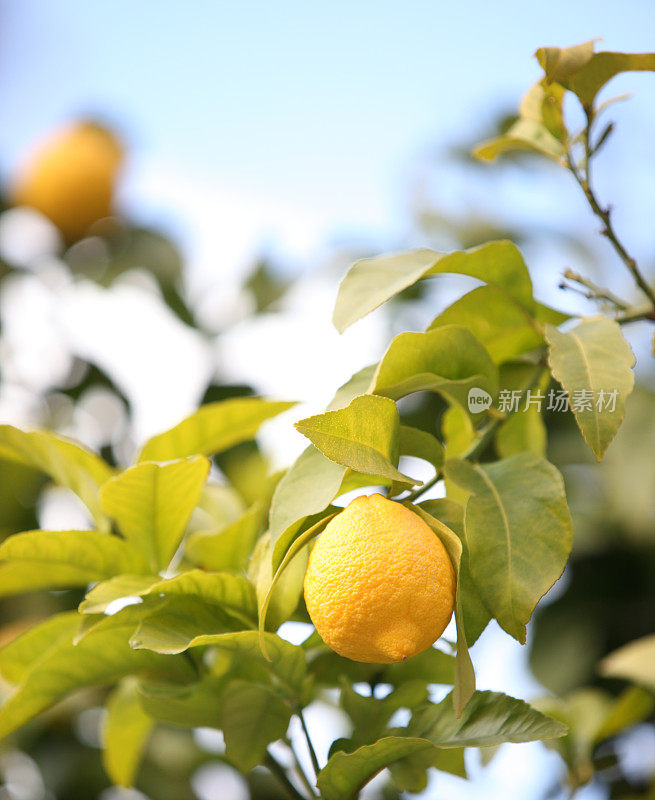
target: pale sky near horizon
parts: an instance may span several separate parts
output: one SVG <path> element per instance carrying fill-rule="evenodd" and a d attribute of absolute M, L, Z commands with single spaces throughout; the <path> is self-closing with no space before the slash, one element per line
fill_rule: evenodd
<path fill-rule="evenodd" d="M 541 10 L 520 0 L 494 4 L 479 0 L 457 3 L 437 1 L 304 3 L 299 0 L 236 3 L 163 0 L 88 2 L 81 0 L 0 0 L 0 171 L 10 173 L 31 143 L 55 126 L 78 114 L 95 113 L 114 121 L 124 132 L 131 150 L 123 193 L 124 205 L 142 217 L 169 227 L 191 251 L 192 259 L 204 261 L 196 240 L 212 227 L 227 263 L 199 265 L 201 272 L 233 268 L 251 247 L 270 246 L 304 258 L 323 242 L 358 237 L 386 244 L 401 234 L 407 221 L 406 194 L 412 160 L 422 151 L 452 143 L 481 130 L 498 107 L 512 108 L 540 71 L 531 53 L 543 44 L 567 45 L 601 36 L 603 49 L 651 50 L 655 31 L 655 10 L 649 0 L 616 3 L 611 0 L 554 0 Z M 622 108 L 624 145 L 634 145 L 629 123 L 655 124 L 653 76 L 634 75 L 616 80 L 617 91 L 627 84 L 637 89 L 637 96 Z"/>

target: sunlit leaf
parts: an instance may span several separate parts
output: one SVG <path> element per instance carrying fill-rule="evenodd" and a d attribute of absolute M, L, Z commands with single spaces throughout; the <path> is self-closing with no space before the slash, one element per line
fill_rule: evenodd
<path fill-rule="evenodd" d="M 45 652 L 24 675 L 19 687 L 0 708 L 0 737 L 4 737 L 75 690 L 83 687 L 113 683 L 128 674 L 158 676 L 165 680 L 190 680 L 193 675 L 192 666 L 182 657 L 167 657 L 145 650 L 136 651 L 129 647 L 128 640 L 138 619 L 132 607 L 117 613 L 113 626 L 92 631 L 76 645 L 64 636 Z"/>
<path fill-rule="evenodd" d="M 118 599 L 135 596 L 146 597 L 195 597 L 207 604 L 218 606 L 250 627 L 254 625 L 257 611 L 253 586 L 243 575 L 220 572 L 206 572 L 202 570 L 189 570 L 169 579 L 145 578 L 140 582 L 133 576 L 121 576 L 99 584 L 90 591 L 78 610 L 84 613 L 103 613 L 108 605 Z"/>
<path fill-rule="evenodd" d="M 108 527 L 108 523 L 100 508 L 98 497 L 99 487 L 115 473 L 110 466 L 102 459 L 73 441 L 46 431 L 25 432 L 9 425 L 0 425 L 0 459 L 13 461 L 34 468 L 47 474 L 56 484 L 72 490 L 88 508 L 99 527 L 105 531 Z"/>
<path fill-rule="evenodd" d="M 328 459 L 312 445 L 299 456 L 279 483 L 273 496 L 269 517 L 269 526 L 271 543 L 277 550 L 275 569 L 296 535 L 298 529 L 288 530 L 295 524 L 309 516 L 323 511 L 338 494 L 347 468 Z"/>
<path fill-rule="evenodd" d="M 246 568 L 257 538 L 261 532 L 264 518 L 263 509 L 260 504 L 256 504 L 234 522 L 217 531 L 198 531 L 187 538 L 184 553 L 189 560 L 207 570 L 242 570 Z"/>
<path fill-rule="evenodd" d="M 42 589 L 82 586 L 127 572 L 132 573 L 148 572 L 148 564 L 142 553 L 130 544 L 115 536 L 94 531 L 48 531 L 38 530 L 16 534 L 7 538 L 0 546 L 0 597 L 15 594 Z"/>
<path fill-rule="evenodd" d="M 599 316 L 585 319 L 574 328 L 564 333 L 551 326 L 547 326 L 546 334 L 549 345 L 549 360 L 554 378 L 558 380 L 569 395 L 570 405 L 585 440 L 600 461 L 625 416 L 625 402 L 634 385 L 633 367 L 635 363 L 635 358 L 617 323 L 605 317 Z"/>
<path fill-rule="evenodd" d="M 333 754 L 319 774 L 317 784 L 323 800 L 352 800 L 369 781 L 385 768 L 406 756 L 426 750 L 434 750 L 433 745 L 427 739 L 402 736 L 387 736 L 372 744 L 365 745 L 350 753 L 338 751 Z"/>
<path fill-rule="evenodd" d="M 144 446 L 139 457 L 139 461 L 166 461 L 199 454 L 210 455 L 225 450 L 238 443 L 253 438 L 263 422 L 292 407 L 294 403 L 269 401 L 254 397 L 245 397 L 226 400 L 205 405 L 196 412 L 168 431 L 151 438 Z"/>
<path fill-rule="evenodd" d="M 546 79 L 560 83 L 578 96 L 583 106 L 590 108 L 597 94 L 604 85 L 619 73 L 630 71 L 655 71 L 655 53 L 635 53 L 605 52 L 593 53 L 594 42 L 590 41 L 570 48 L 542 48 L 537 51 L 536 55 L 546 74 Z"/>
<path fill-rule="evenodd" d="M 192 512 L 199 500 L 201 491 L 209 470 L 209 461 L 203 455 L 163 465 L 147 462 L 131 468 L 105 484 L 101 492 L 101 504 L 106 513 L 115 519 L 126 539 L 146 554 L 154 571 L 167 567 L 179 545 Z"/>
<path fill-rule="evenodd" d="M 409 394 L 421 391 L 435 391 L 467 409 L 469 389 L 476 387 L 486 391 L 493 396 L 496 392 L 498 379 L 497 369 L 483 345 L 478 342 L 470 331 L 463 327 L 451 325 L 434 329 L 425 333 L 403 333 L 394 338 L 379 364 L 375 377 L 374 392 L 396 400 Z"/>
<path fill-rule="evenodd" d="M 432 321 L 429 330 L 447 325 L 460 325 L 466 327 L 485 347 L 494 362 L 499 363 L 536 347 L 542 343 L 543 335 L 538 325 L 527 310 L 518 302 L 492 285 L 488 285 L 476 288 L 455 302 Z"/>
<path fill-rule="evenodd" d="M 636 640 L 616 650 L 601 661 L 600 672 L 607 677 L 622 678 L 655 690 L 655 633 Z"/>
<path fill-rule="evenodd" d="M 346 274 L 340 285 L 333 320 L 340 333 L 355 322 L 422 278 L 442 273 L 454 273 L 467 275 L 497 286 L 528 309 L 533 308 L 532 285 L 526 266 L 520 253 L 514 244 L 507 240 L 487 243 L 467 251 L 457 251 L 447 254 L 425 249 L 361 260 L 355 263 Z"/>
<path fill-rule="evenodd" d="M 142 612 L 138 626 L 130 638 L 130 646 L 135 649 L 146 649 L 162 654 L 179 654 L 191 647 L 197 638 L 206 635 L 221 634 L 243 629 L 244 622 L 227 609 L 215 604 L 208 603 L 199 596 L 189 595 L 170 596 L 151 610 Z"/>
<path fill-rule="evenodd" d="M 139 696 L 137 680 L 125 678 L 110 697 L 106 705 L 107 713 L 103 727 L 103 765 L 113 783 L 122 787 L 129 787 L 133 785 L 146 744 L 154 726 L 154 721 L 143 709 Z"/>
<path fill-rule="evenodd" d="M 363 395 L 357 397 L 345 408 L 304 419 L 295 424 L 296 429 L 310 440 L 330 460 L 359 472 L 383 477 L 408 487 L 415 486 L 417 482 L 399 472 L 395 465 L 398 459 L 398 447 L 399 417 L 395 403 L 387 398 L 370 395 Z"/>
<path fill-rule="evenodd" d="M 8 682 L 14 684 L 19 683 L 35 661 L 40 658 L 51 648 L 62 642 L 71 642 L 80 624 L 80 618 L 76 611 L 55 614 L 36 624 L 0 649 L 0 674 Z"/>

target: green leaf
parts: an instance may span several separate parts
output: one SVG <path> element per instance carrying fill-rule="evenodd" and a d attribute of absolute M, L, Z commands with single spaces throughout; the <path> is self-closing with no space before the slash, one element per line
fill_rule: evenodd
<path fill-rule="evenodd" d="M 356 373 L 343 385 L 338 390 L 326 410 L 330 411 L 336 410 L 347 407 L 355 397 L 368 393 L 377 364 L 373 364 L 362 369 Z"/>
<path fill-rule="evenodd" d="M 151 597 L 178 597 L 182 596 L 199 598 L 203 603 L 218 606 L 247 625 L 254 626 L 257 612 L 254 590 L 251 584 L 243 575 L 199 570 L 189 570 L 169 579 L 162 579 L 157 576 L 143 579 L 141 583 L 132 576 L 121 576 L 109 581 L 99 584 L 90 591 L 78 610 L 84 613 L 102 613 L 113 600 L 132 596 Z"/>
<path fill-rule="evenodd" d="M 448 325 L 460 325 L 465 327 L 484 345 L 493 361 L 498 364 L 520 354 L 539 346 L 544 339 L 538 325 L 527 310 L 519 303 L 492 285 L 487 285 L 476 288 L 455 302 L 433 320 L 428 329 L 430 330 Z"/>
<path fill-rule="evenodd" d="M 304 558 L 297 558 L 311 540 L 320 534 L 335 514 L 322 518 L 296 539 L 285 554 L 274 574 L 270 552 L 262 540 L 262 556 L 260 562 L 254 565 L 254 575 L 257 591 L 259 610 L 259 632 L 263 651 L 266 655 L 264 635 L 269 610 L 275 614 L 274 628 L 279 627 L 280 619 L 284 620 L 293 612 L 300 598 L 307 564 L 307 552 Z M 291 594 L 291 600 L 287 607 L 283 601 L 287 594 Z M 293 570 L 287 569 L 294 563 Z"/>
<path fill-rule="evenodd" d="M 565 154 L 565 148 L 548 130 L 545 126 L 535 120 L 519 118 L 506 133 L 501 136 L 482 142 L 474 148 L 473 155 L 480 160 L 492 161 L 505 152 L 524 150 L 538 153 L 559 161 Z"/>
<path fill-rule="evenodd" d="M 531 452 L 539 456 L 546 456 L 547 433 L 541 410 L 546 408 L 546 391 L 550 382 L 550 372 L 542 368 L 542 374 L 536 386 L 530 393 L 530 404 L 524 399 L 517 412 L 512 414 L 502 423 L 495 436 L 495 448 L 501 459 L 527 451 Z M 535 375 L 535 365 L 514 362 L 502 365 L 500 373 L 500 384 L 501 390 L 521 393 Z"/>
<path fill-rule="evenodd" d="M 306 664 L 304 652 L 301 647 L 290 644 L 273 633 L 264 633 L 268 659 L 261 652 L 259 635 L 257 631 L 237 631 L 239 632 L 199 634 L 189 642 L 188 647 L 212 646 L 252 661 L 265 668 L 271 675 L 275 676 L 277 682 L 288 690 L 290 694 L 299 695 L 302 690 L 306 674 Z"/>
<path fill-rule="evenodd" d="M 395 403 L 387 398 L 370 395 L 363 395 L 353 399 L 346 408 L 328 412 L 299 421 L 295 425 L 296 429 L 305 436 L 330 460 L 359 472 L 384 477 L 410 488 L 419 483 L 397 471 L 395 465 L 398 459 L 398 447 L 399 417 Z"/>
<path fill-rule="evenodd" d="M 587 318 L 574 328 L 563 334 L 550 324 L 546 329 L 546 335 L 549 345 L 549 360 L 554 378 L 558 380 L 569 395 L 570 405 L 585 440 L 600 461 L 620 426 L 625 414 L 625 402 L 634 385 L 633 367 L 635 363 L 635 358 L 617 323 L 605 317 L 599 316 Z"/>
<path fill-rule="evenodd" d="M 205 569 L 214 571 L 227 569 L 234 570 L 246 570 L 256 540 L 262 529 L 264 515 L 262 505 L 257 503 L 235 521 L 217 531 L 198 531 L 189 536 L 186 542 L 184 553 L 189 560 Z"/>
<path fill-rule="evenodd" d="M 460 717 L 455 716 L 452 704 L 447 697 L 437 705 L 429 704 L 415 713 L 406 730 L 408 735 L 422 737 L 442 748 L 497 745 L 507 741 L 517 743 L 562 737 L 568 732 L 566 726 L 540 712 L 523 701 L 498 692 L 478 691 L 472 696 Z"/>
<path fill-rule="evenodd" d="M 346 468 L 329 460 L 313 446 L 309 446 L 297 459 L 279 483 L 273 496 L 269 517 L 269 527 L 271 543 L 275 548 L 275 561 L 274 568 L 276 568 L 296 535 L 298 529 L 290 527 L 307 517 L 325 510 L 339 492 L 346 472 Z"/>
<path fill-rule="evenodd" d="M 450 479 L 471 493 L 466 506 L 465 528 L 471 574 L 485 604 L 504 630 L 520 642 L 525 643 L 525 628 L 538 601 L 550 588 L 563 572 L 572 545 L 572 524 L 566 501 L 561 475 L 553 465 L 531 454 L 526 453 L 490 464 L 478 465 L 456 460 L 446 461 L 446 472 Z"/>
<path fill-rule="evenodd" d="M 633 641 L 610 654 L 601 662 L 600 671 L 602 675 L 606 677 L 621 678 L 649 688 L 655 691 L 655 633 Z"/>
<path fill-rule="evenodd" d="M 590 40 L 581 44 L 565 48 L 547 47 L 538 49 L 534 55 L 544 70 L 546 81 L 563 84 L 585 66 L 593 56 L 595 40 Z"/>
<path fill-rule="evenodd" d="M 146 554 L 154 571 L 166 568 L 177 550 L 192 512 L 197 504 L 211 464 L 203 455 L 163 465 L 152 463 L 142 463 L 127 470 L 104 485 L 101 492 L 101 504 L 106 513 L 115 519 L 126 539 Z"/>
<path fill-rule="evenodd" d="M 442 416 L 441 423 L 442 434 L 445 444 L 446 452 L 449 457 L 460 455 L 466 451 L 476 437 L 476 431 L 471 418 L 466 409 L 458 405 L 451 405 L 444 412 Z"/>
<path fill-rule="evenodd" d="M 467 251 L 456 251 L 448 255 L 425 249 L 361 260 L 355 263 L 347 273 L 340 284 L 333 320 L 335 326 L 341 333 L 352 324 L 422 278 L 443 273 L 454 273 L 468 275 L 498 287 L 528 309 L 533 307 L 532 286 L 528 271 L 520 253 L 514 244 L 507 240 L 487 243 Z"/>
<path fill-rule="evenodd" d="M 144 596 L 151 588 L 162 580 L 159 575 L 147 574 L 136 575 L 132 574 L 121 574 L 97 584 L 88 591 L 84 599 L 78 607 L 78 611 L 83 614 L 103 614 L 111 603 L 121 599 Z"/>
<path fill-rule="evenodd" d="M 442 498 L 421 502 L 420 507 L 433 517 L 441 522 L 457 535 L 462 544 L 462 554 L 459 571 L 458 582 L 459 591 L 461 596 L 461 618 L 467 644 L 470 648 L 479 637 L 490 621 L 491 617 L 481 598 L 470 572 L 468 548 L 464 528 L 464 507 L 450 498 Z"/>
<path fill-rule="evenodd" d="M 143 609 L 138 626 L 130 639 L 130 646 L 135 649 L 145 649 L 165 655 L 182 653 L 195 644 L 197 639 L 206 635 L 221 634 L 238 630 L 243 628 L 244 622 L 237 618 L 231 609 L 225 609 L 217 605 L 208 603 L 200 597 L 189 595 L 171 596 L 151 610 Z"/>
<path fill-rule="evenodd" d="M 549 84 L 545 81 L 540 81 L 532 87 L 523 98 L 519 108 L 519 116 L 506 133 L 478 145 L 473 151 L 473 155 L 482 160 L 493 160 L 506 151 L 525 150 L 535 152 L 553 159 L 563 164 L 566 151 L 567 132 L 563 120 L 563 103 L 564 89 L 558 84 Z"/>
<path fill-rule="evenodd" d="M 596 733 L 596 740 L 600 742 L 650 717 L 655 709 L 655 699 L 651 692 L 636 686 L 631 686 L 626 689 L 613 703 L 601 725 Z"/>
<path fill-rule="evenodd" d="M 50 707 L 73 691 L 85 687 L 112 683 L 129 674 L 155 676 L 170 680 L 190 680 L 193 675 L 193 667 L 182 657 L 166 657 L 147 651 L 136 651 L 130 648 L 128 640 L 138 619 L 134 608 L 127 608 L 115 615 L 112 627 L 94 629 L 76 645 L 68 637 L 63 637 L 44 653 L 24 675 L 19 687 L 0 708 L 0 738 L 4 737 Z"/>
<path fill-rule="evenodd" d="M 137 681 L 133 679 L 124 679 L 107 701 L 107 714 L 103 728 L 103 763 L 107 773 L 114 784 L 126 788 L 132 787 L 138 770 L 147 741 L 154 727 L 154 721 L 143 709 L 140 700 Z"/>
<path fill-rule="evenodd" d="M 456 574 L 457 584 L 455 607 L 455 616 L 457 628 L 457 647 L 455 671 L 455 683 L 452 697 L 456 715 L 459 716 L 475 691 L 475 673 L 470 657 L 465 633 L 463 615 L 463 594 L 460 582 L 460 572 L 463 548 L 460 538 L 443 523 L 429 514 L 424 507 L 415 506 L 407 502 L 403 504 L 419 516 L 431 528 L 441 541 L 449 556 Z"/>
<path fill-rule="evenodd" d="M 16 534 L 7 538 L 0 546 L 0 597 L 36 590 L 82 586 L 127 572 L 137 573 L 148 572 L 148 565 L 142 554 L 128 543 L 115 536 L 95 531 L 48 531 L 38 530 Z"/>
<path fill-rule="evenodd" d="M 0 649 L 0 674 L 8 682 L 14 684 L 19 683 L 35 661 L 41 657 L 51 648 L 61 642 L 71 642 L 79 627 L 80 618 L 76 610 L 53 615 L 33 626 Z"/>
<path fill-rule="evenodd" d="M 593 52 L 594 42 L 590 41 L 570 48 L 542 48 L 536 51 L 536 55 L 549 81 L 557 81 L 577 95 L 584 107 L 591 108 L 598 92 L 607 82 L 620 73 L 630 71 L 655 71 L 655 53 Z"/>
<path fill-rule="evenodd" d="M 196 412 L 168 431 L 152 438 L 144 445 L 139 457 L 139 461 L 166 461 L 199 454 L 212 455 L 254 437 L 262 423 L 290 408 L 296 404 L 289 402 L 276 402 L 254 397 L 230 399 L 205 405 Z"/>
<path fill-rule="evenodd" d="M 226 745 L 226 757 L 241 771 L 246 774 L 263 760 L 268 744 L 285 736 L 292 710 L 275 691 L 267 687 L 240 680 L 232 680 L 226 689 L 219 714 L 219 724 L 224 734 Z"/>
<path fill-rule="evenodd" d="M 338 655 L 323 644 L 319 637 L 318 653 L 312 653 L 310 657 L 310 672 L 320 684 L 332 687 L 340 686 L 344 677 L 354 683 L 375 680 L 381 683 L 387 683 L 393 686 L 400 686 L 409 681 L 422 681 L 426 686 L 432 684 L 453 685 L 455 680 L 455 658 L 433 647 L 405 661 L 387 665 L 378 665 L 352 661 Z"/>
<path fill-rule="evenodd" d="M 486 746 L 503 742 L 523 742 L 562 736 L 566 733 L 566 726 L 542 714 L 522 701 L 495 692 L 476 692 L 459 719 L 454 716 L 452 703 L 448 697 L 438 705 L 430 704 L 414 715 L 408 727 L 396 730 L 404 735 L 387 736 L 372 744 L 363 746 L 350 753 L 339 751 L 333 754 L 318 776 L 318 785 L 323 800 L 350 800 L 381 770 L 408 756 L 424 752 L 434 752 L 436 748 L 459 748 L 467 746 Z"/>
<path fill-rule="evenodd" d="M 590 781 L 595 772 L 594 759 L 595 748 L 605 739 L 615 735 L 645 719 L 652 713 L 654 702 L 652 696 L 644 690 L 632 687 L 616 699 L 607 693 L 595 688 L 584 688 L 570 693 L 562 698 L 546 697 L 536 702 L 537 707 L 567 725 L 569 729 L 568 734 L 560 739 L 545 742 L 546 746 L 558 752 L 566 762 L 571 780 L 580 785 Z"/>
<path fill-rule="evenodd" d="M 389 765 L 390 771 L 394 782 L 400 791 L 417 794 L 425 790 L 428 782 L 427 770 L 432 768 L 463 778 L 467 778 L 464 760 L 464 748 L 441 750 L 431 748 L 414 753 Z"/>
<path fill-rule="evenodd" d="M 423 333 L 403 333 L 394 338 L 379 364 L 375 377 L 374 393 L 396 400 L 409 394 L 425 390 L 441 393 L 450 402 L 455 402 L 467 409 L 469 390 L 474 387 L 484 389 L 494 396 L 497 390 L 498 378 L 497 369 L 484 347 L 466 328 L 459 326 L 446 326 Z"/>
<path fill-rule="evenodd" d="M 108 522 L 101 510 L 98 500 L 98 488 L 115 473 L 110 466 L 99 457 L 71 440 L 43 431 L 25 432 L 8 425 L 0 425 L 0 459 L 13 461 L 34 468 L 47 474 L 57 484 L 71 490 L 84 502 L 101 530 L 108 530 Z"/>
<path fill-rule="evenodd" d="M 168 724 L 183 727 L 217 727 L 223 700 L 223 692 L 226 682 L 225 676 L 216 676 L 212 674 L 205 674 L 200 681 L 181 686 L 142 680 L 139 685 L 139 695 L 143 708 L 151 717 Z"/>
<path fill-rule="evenodd" d="M 353 724 L 353 731 L 351 735 L 351 749 L 373 742 L 384 734 L 387 724 L 395 712 L 402 708 L 412 709 L 427 700 L 428 694 L 427 684 L 422 680 L 416 680 L 405 682 L 382 699 L 361 695 L 353 689 L 349 680 L 344 678 L 341 681 L 341 690 L 340 703 L 343 709 L 348 715 Z"/>
<path fill-rule="evenodd" d="M 410 426 L 400 425 L 398 442 L 400 455 L 410 456 L 420 458 L 428 462 L 438 470 L 442 467 L 444 460 L 444 450 L 443 446 L 436 437 L 425 431 Z"/>
<path fill-rule="evenodd" d="M 426 739 L 401 736 L 387 736 L 372 744 L 365 745 L 350 753 L 338 751 L 333 754 L 324 768 L 320 771 L 317 782 L 323 800 L 352 800 L 369 781 L 385 768 L 407 756 L 427 750 L 433 750 L 431 743 Z"/>

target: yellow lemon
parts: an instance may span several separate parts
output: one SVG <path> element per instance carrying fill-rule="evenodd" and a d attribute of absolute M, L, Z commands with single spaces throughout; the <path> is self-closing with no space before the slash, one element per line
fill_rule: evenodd
<path fill-rule="evenodd" d="M 12 199 L 14 205 L 28 205 L 38 210 L 50 219 L 61 231 L 68 242 L 73 242 L 82 237 L 94 222 L 111 214 L 116 176 L 122 160 L 122 147 L 112 132 L 94 122 L 80 122 L 58 132 L 41 145 L 16 179 Z"/>
<path fill-rule="evenodd" d="M 427 649 L 443 632 L 453 613 L 456 585 L 452 564 L 440 539 L 420 517 L 402 505 L 376 494 L 355 499 L 329 523 L 318 539 L 310 557 L 304 583 L 305 600 L 309 614 L 318 632 L 326 644 L 342 656 L 360 662 L 389 663 L 402 661 Z"/>

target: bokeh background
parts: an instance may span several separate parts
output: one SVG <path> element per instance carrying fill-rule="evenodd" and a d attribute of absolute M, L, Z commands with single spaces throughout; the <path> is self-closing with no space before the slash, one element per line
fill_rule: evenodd
<path fill-rule="evenodd" d="M 652 51 L 655 13 L 651 0 L 551 2 L 547 5 L 441 1 L 300 3 L 38 0 L 1 0 L 0 10 L 0 421 L 23 426 L 49 426 L 80 439 L 115 462 L 127 462 L 143 439 L 172 425 L 203 401 L 252 392 L 302 401 L 299 407 L 266 427 L 259 445 L 269 467 L 287 466 L 304 446 L 291 421 L 321 410 L 339 384 L 381 354 L 393 332 L 423 327 L 470 282 L 442 278 L 338 335 L 329 322 L 339 278 L 352 259 L 423 244 L 446 250 L 507 236 L 519 242 L 532 272 L 538 298 L 564 310 L 591 313 L 594 305 L 558 287 L 563 269 L 573 267 L 634 300 L 634 293 L 569 175 L 529 155 L 482 166 L 469 157 L 470 146 L 506 125 L 523 93 L 539 76 L 534 49 L 602 37 L 602 49 Z M 627 331 L 639 359 L 639 388 L 628 408 L 628 421 L 600 469 L 591 464 L 568 419 L 550 419 L 551 458 L 563 469 L 577 523 L 574 560 L 539 612 L 524 650 L 492 625 L 472 651 L 481 688 L 499 689 L 526 699 L 596 684 L 595 664 L 604 653 L 655 628 L 655 380 L 647 322 Z M 149 752 L 138 793 L 111 789 L 100 768 L 95 700 L 87 695 L 0 749 L 1 800 L 84 800 L 276 797 L 256 774 L 248 784 L 221 760 L 220 736 L 162 730 Z M 43 138 L 81 119 L 96 119 L 115 132 L 125 152 L 114 199 L 115 217 L 67 241 L 45 216 L 16 202 L 16 187 Z M 598 161 L 597 192 L 614 207 L 614 221 L 649 276 L 654 276 L 655 76 L 629 73 L 614 80 L 602 95 L 634 94 L 609 112 L 618 125 Z M 486 768 L 472 759 L 470 783 L 440 774 L 430 783 L 425 798 L 560 798 L 563 764 L 555 753 L 533 744 L 503 747 Z M 30 471 L 0 464 L 0 537 L 32 527 L 75 527 L 85 516 L 66 493 L 47 487 Z M 577 795 L 583 799 L 647 796 L 655 764 L 655 729 L 647 722 L 607 745 L 608 769 Z M 0 623 L 70 605 L 72 597 L 64 593 L 0 603 Z M 342 722 L 319 706 L 308 715 L 323 754 Z M 367 791 L 374 798 L 385 791 L 380 780 Z"/>

